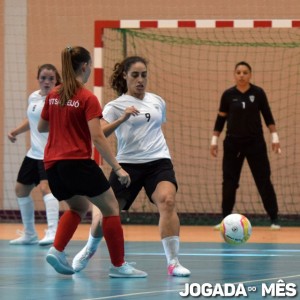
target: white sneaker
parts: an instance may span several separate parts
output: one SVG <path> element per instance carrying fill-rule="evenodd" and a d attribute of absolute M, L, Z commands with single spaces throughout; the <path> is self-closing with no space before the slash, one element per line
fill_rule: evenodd
<path fill-rule="evenodd" d="M 20 236 L 19 238 L 12 240 L 8 243 L 11 245 L 30 245 L 37 244 L 38 242 L 38 238 L 36 234 L 30 234 L 32 235 L 27 234 L 22 231 L 18 230 L 17 232 Z"/>
<path fill-rule="evenodd" d="M 45 230 L 45 234 L 44 238 L 39 241 L 39 245 L 42 246 L 50 245 L 53 244 L 55 238 L 55 234 L 56 232 L 52 230 L 48 229 L 49 230 Z"/>
<path fill-rule="evenodd" d="M 55 269 L 58 273 L 66 275 L 71 275 L 75 273 L 73 269 L 69 264 L 66 258 L 66 256 L 64 252 L 61 252 L 57 250 L 53 247 L 51 247 L 48 252 L 48 253 L 46 257 L 47 262 Z"/>
<path fill-rule="evenodd" d="M 131 263 L 124 262 L 122 266 L 118 267 L 112 266 L 110 267 L 109 276 L 113 278 L 124 278 L 128 277 L 135 278 L 143 278 L 148 276 L 149 275 L 145 272 L 134 268 Z"/>
<path fill-rule="evenodd" d="M 94 254 L 95 254 L 96 250 L 88 250 L 86 245 L 81 251 L 77 253 L 73 260 L 72 265 L 73 268 L 75 272 L 79 272 L 86 267 L 89 261 Z"/>
<path fill-rule="evenodd" d="M 186 277 L 190 276 L 191 272 L 180 264 L 179 261 L 174 259 L 174 260 L 170 261 L 172 262 L 168 265 L 168 275 L 179 277 Z"/>
<path fill-rule="evenodd" d="M 271 224 L 270 229 L 273 230 L 280 230 L 281 228 L 281 226 L 277 224 Z"/>

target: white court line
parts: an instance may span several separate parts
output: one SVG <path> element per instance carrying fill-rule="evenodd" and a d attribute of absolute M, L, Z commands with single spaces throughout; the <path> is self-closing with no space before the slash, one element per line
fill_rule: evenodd
<path fill-rule="evenodd" d="M 234 284 L 242 283 L 243 284 L 249 284 L 262 282 L 271 281 L 276 281 L 282 279 L 282 280 L 285 279 L 290 279 L 297 278 L 299 277 L 300 279 L 300 274 L 296 274 L 298 275 L 293 275 L 281 277 L 270 278 L 258 279 L 254 280 L 246 281 L 235 283 Z"/>
<path fill-rule="evenodd" d="M 111 299 L 116 299 L 131 296 L 142 296 L 152 294 L 158 294 L 172 292 L 178 292 L 183 290 L 181 289 L 177 289 L 179 290 L 160 290 L 156 291 L 142 292 L 137 293 L 123 294 L 118 295 L 108 296 L 97 298 L 91 298 L 81 299 L 84 300 L 94 300 Z"/>
<path fill-rule="evenodd" d="M 109 296 L 95 298 L 91 298 L 81 299 L 84 300 L 95 300 L 114 299 L 118 299 L 118 298 L 134 296 L 134 297 L 139 296 L 147 295 L 152 294 L 174 292 L 179 292 L 183 290 L 184 289 L 176 289 L 172 290 L 164 290 L 156 291 L 142 292 L 136 293 L 124 294 Z M 282 280 L 287 279 L 300 278 L 300 274 L 298 275 L 294 275 L 282 277 L 267 278 L 261 279 L 252 280 L 240 282 L 231 283 L 236 285 L 239 284 L 252 284 L 261 282 L 272 281 L 276 281 L 282 279 Z"/>
<path fill-rule="evenodd" d="M 215 256 L 226 257 L 276 257 L 280 256 L 291 257 L 295 257 L 295 255 L 289 254 L 280 254 L 260 253 L 180 253 L 180 256 L 210 256 L 217 257 Z M 136 255 L 141 256 L 163 256 L 166 254 L 162 253 L 144 253 L 146 252 L 138 253 L 134 253 L 130 252 L 129 254 L 127 251 L 126 256 L 132 256 Z"/>
<path fill-rule="evenodd" d="M 244 249 L 233 248 L 231 249 L 205 249 L 205 253 L 181 253 L 180 256 L 219 256 L 228 257 L 232 256 L 237 257 L 237 256 L 244 257 L 264 257 L 268 256 L 275 257 L 282 256 L 289 257 L 293 256 L 291 253 L 300 252 L 300 250 L 286 249 L 250 249 L 252 248 Z M 121 299 L 124 297 L 138 297 L 138 300 L 144 296 L 154 294 L 174 293 L 178 293 L 184 289 L 182 287 L 181 289 L 165 290 L 157 290 L 141 292 L 116 295 L 94 298 L 88 298 L 82 300 L 94 300 L 117 299 Z M 262 282 L 273 281 L 288 279 L 299 278 L 300 275 L 292 275 L 290 276 L 258 279 L 240 282 L 232 283 L 235 284 L 253 284 Z M 161 252 L 127 252 L 127 256 L 135 255 L 152 256 L 164 256 L 165 254 Z M 217 252 L 219 253 L 209 253 L 209 251 Z M 234 252 L 232 253 L 222 253 L 224 252 Z M 248 252 L 258 252 L 256 253 L 246 253 Z M 272 255 L 271 252 L 277 253 Z M 245 252 L 243 253 L 237 253 L 239 252 Z M 283 252 L 281 254 L 277 252 Z"/>

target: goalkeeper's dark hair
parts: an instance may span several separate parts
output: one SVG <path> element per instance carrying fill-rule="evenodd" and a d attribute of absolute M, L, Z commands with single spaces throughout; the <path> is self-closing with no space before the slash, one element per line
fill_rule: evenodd
<path fill-rule="evenodd" d="M 138 62 L 144 63 L 143 64 L 147 67 L 148 63 L 146 59 L 142 57 L 138 56 L 130 56 L 126 58 L 121 62 L 116 63 L 113 69 L 113 72 L 110 78 L 110 84 L 111 88 L 117 92 L 118 96 L 120 96 L 125 93 L 128 91 L 126 80 L 124 79 L 124 75 L 128 73 L 128 71 L 132 65 Z"/>
<path fill-rule="evenodd" d="M 238 62 L 235 66 L 235 71 L 238 67 L 238 66 L 242 65 L 247 67 L 248 68 L 250 72 L 252 72 L 252 68 L 249 63 L 248 63 L 245 61 L 242 61 Z"/>

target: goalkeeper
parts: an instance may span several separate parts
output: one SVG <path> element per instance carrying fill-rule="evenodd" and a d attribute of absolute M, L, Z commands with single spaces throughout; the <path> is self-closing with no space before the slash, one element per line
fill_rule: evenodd
<path fill-rule="evenodd" d="M 223 218 L 232 213 L 235 204 L 236 196 L 236 191 L 239 185 L 241 171 L 245 158 L 247 160 L 265 209 L 271 220 L 271 229 L 280 229 L 278 222 L 278 209 L 277 198 L 271 180 L 271 173 L 266 144 L 263 134 L 261 115 L 263 116 L 266 125 L 271 133 L 272 141 L 272 150 L 276 153 L 280 154 L 281 150 L 274 120 L 268 101 L 267 97 L 263 89 L 250 83 L 252 71 L 251 66 L 246 62 L 243 61 L 236 64 L 234 71 L 234 77 L 236 85 L 226 90 L 221 97 L 220 106 L 215 125 L 210 147 L 210 152 L 213 157 L 217 157 L 218 151 L 218 139 L 227 121 L 227 127 L 226 136 L 224 140 L 223 148 L 224 152 L 223 159 L 222 212 Z M 218 229 L 219 225 L 214 227 Z"/>

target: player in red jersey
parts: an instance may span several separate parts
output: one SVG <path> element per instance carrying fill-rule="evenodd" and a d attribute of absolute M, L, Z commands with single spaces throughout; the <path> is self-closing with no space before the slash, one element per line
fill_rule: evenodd
<path fill-rule="evenodd" d="M 48 263 L 53 266 L 56 271 L 62 274 L 73 274 L 74 270 L 67 261 L 64 250 L 76 230 L 78 225 L 87 212 L 91 203 L 100 209 L 103 215 L 103 222 L 102 227 L 108 248 L 112 264 L 109 274 L 110 277 L 147 277 L 146 273 L 134 268 L 124 260 L 124 238 L 120 220 L 118 203 L 110 186 L 103 172 L 92 158 L 92 143 L 115 172 L 121 184 L 129 186 L 131 181 L 127 172 L 123 170 L 113 155 L 101 128 L 100 121 L 102 111 L 97 97 L 83 86 L 90 76 L 92 63 L 90 54 L 84 47 L 67 47 L 62 52 L 62 75 L 63 83 L 51 92 L 46 99 L 38 127 L 40 132 L 50 131 L 45 151 L 44 162 L 51 190 L 59 201 L 65 200 L 70 209 L 65 211 L 59 222 L 53 246 L 49 251 L 46 258 Z"/>

